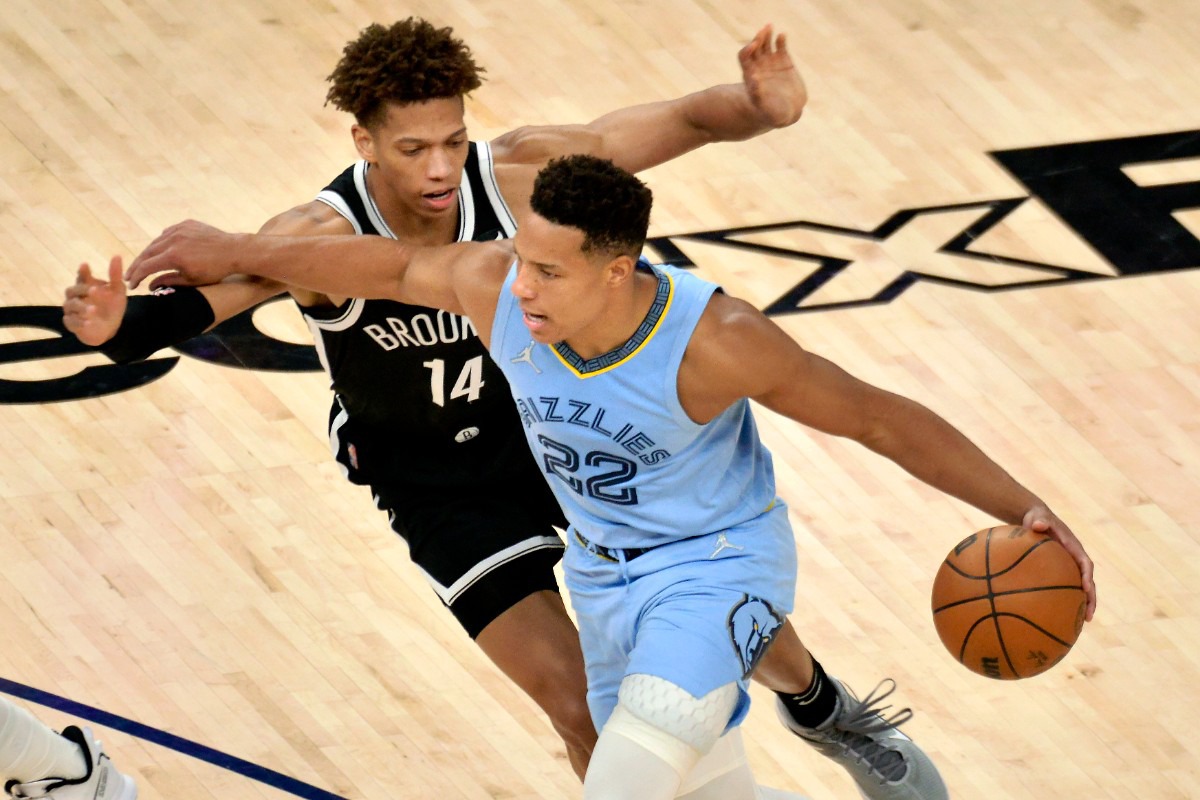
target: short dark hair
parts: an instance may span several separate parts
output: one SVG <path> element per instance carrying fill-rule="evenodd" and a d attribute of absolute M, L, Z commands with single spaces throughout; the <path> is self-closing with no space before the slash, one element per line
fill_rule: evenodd
<path fill-rule="evenodd" d="M 340 60 L 327 79 L 332 84 L 325 100 L 340 110 L 353 114 L 358 123 L 369 128 L 385 120 L 387 102 L 403 104 L 446 98 L 460 98 L 481 86 L 483 69 L 476 64 L 468 46 L 454 36 L 451 27 L 436 28 L 426 20 L 410 17 L 386 27 L 375 23 L 364 29 L 357 38 L 346 45 Z"/>
<path fill-rule="evenodd" d="M 530 205 L 535 213 L 553 223 L 580 229 L 585 236 L 581 251 L 586 254 L 597 251 L 637 258 L 646 240 L 652 203 L 652 193 L 648 186 L 633 175 L 607 160 L 587 155 L 573 155 L 551 160 L 536 176 Z"/>

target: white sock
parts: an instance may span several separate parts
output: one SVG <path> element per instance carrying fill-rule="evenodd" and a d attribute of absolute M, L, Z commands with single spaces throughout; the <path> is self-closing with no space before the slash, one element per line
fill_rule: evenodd
<path fill-rule="evenodd" d="M 51 777 L 69 779 L 82 778 L 87 772 L 87 764 L 81 748 L 75 743 L 61 736 L 36 719 L 27 711 L 0 696 L 0 775 L 4 782 L 15 780 L 22 783 Z"/>

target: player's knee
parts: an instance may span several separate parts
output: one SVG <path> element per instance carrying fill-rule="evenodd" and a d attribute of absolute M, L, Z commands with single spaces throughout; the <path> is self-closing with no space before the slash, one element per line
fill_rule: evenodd
<path fill-rule="evenodd" d="M 590 751 L 597 738 L 597 733 L 592 719 L 587 701 L 586 677 L 581 662 L 577 664 L 570 658 L 545 662 L 546 667 L 524 685 L 531 698 L 545 711 L 555 729 L 568 745 Z"/>
<path fill-rule="evenodd" d="M 597 734 L 586 699 L 586 693 L 581 687 L 577 690 L 558 691 L 545 707 L 556 730 L 568 744 L 590 751 L 596 742 Z"/>
<path fill-rule="evenodd" d="M 725 684 L 699 698 L 693 696 L 685 689 L 663 678 L 642 674 L 625 676 L 619 691 L 619 704 L 635 717 L 682 742 L 700 754 L 707 753 L 725 731 L 739 700 L 740 691 L 735 683 Z"/>

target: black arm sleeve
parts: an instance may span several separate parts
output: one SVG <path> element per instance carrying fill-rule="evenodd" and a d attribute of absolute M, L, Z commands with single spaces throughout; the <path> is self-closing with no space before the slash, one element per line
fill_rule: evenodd
<path fill-rule="evenodd" d="M 117 332 L 109 341 L 99 347 L 102 352 L 116 363 L 127 363 L 144 359 L 161 349 L 183 342 L 205 331 L 215 320 L 215 314 L 206 297 L 197 288 L 180 286 L 161 289 L 150 295 L 137 295 L 129 298 L 125 314 Z"/>

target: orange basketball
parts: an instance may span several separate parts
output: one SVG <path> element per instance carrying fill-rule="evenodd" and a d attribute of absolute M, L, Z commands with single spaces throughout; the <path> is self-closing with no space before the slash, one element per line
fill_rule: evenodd
<path fill-rule="evenodd" d="M 932 593 L 932 610 L 936 630 L 949 652 L 968 669 L 991 678 L 1011 680 L 1030 677 L 1046 671 L 1066 655 L 1081 633 L 1086 606 L 1080 571 L 1075 561 L 1055 539 L 1017 526 L 1003 526 L 980 531 L 964 539 L 948 555 L 935 576 Z"/>

